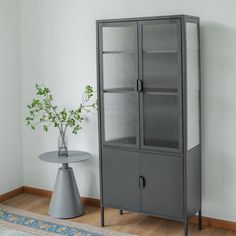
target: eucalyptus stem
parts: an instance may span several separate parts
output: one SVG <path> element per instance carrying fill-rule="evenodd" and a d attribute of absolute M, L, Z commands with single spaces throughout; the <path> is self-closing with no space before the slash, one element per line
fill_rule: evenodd
<path fill-rule="evenodd" d="M 77 109 L 73 110 L 68 110 L 64 108 L 59 110 L 58 107 L 53 104 L 53 97 L 49 88 L 35 84 L 37 98 L 33 99 L 30 105 L 28 105 L 28 114 L 25 119 L 27 124 L 31 129 L 35 130 L 36 126 L 42 125 L 44 131 L 48 131 L 49 126 L 53 125 L 55 127 L 59 129 L 60 135 L 65 145 L 65 138 L 68 127 L 70 128 L 73 134 L 77 134 L 82 127 L 82 123 L 85 119 L 86 116 L 85 113 L 92 112 L 97 109 L 97 101 L 94 97 L 94 92 L 93 88 L 89 85 L 85 87 L 82 98 L 82 103 L 80 103 Z"/>

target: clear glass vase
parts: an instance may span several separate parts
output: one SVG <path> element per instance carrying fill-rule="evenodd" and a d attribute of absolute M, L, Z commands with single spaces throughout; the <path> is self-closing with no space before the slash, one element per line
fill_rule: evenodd
<path fill-rule="evenodd" d="M 58 156 L 61 157 L 68 157 L 68 138 L 67 136 L 63 136 L 63 137 L 60 135 L 59 134 L 58 141 Z"/>

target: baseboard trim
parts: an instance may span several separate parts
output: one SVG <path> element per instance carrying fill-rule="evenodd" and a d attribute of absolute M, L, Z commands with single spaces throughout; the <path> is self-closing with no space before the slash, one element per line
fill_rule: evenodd
<path fill-rule="evenodd" d="M 24 188 L 22 187 L 18 187 L 20 188 L 17 188 L 1 195 L 0 196 L 0 203 L 7 200 L 20 194 L 24 192 Z"/>
<path fill-rule="evenodd" d="M 212 227 L 227 230 L 236 231 L 236 222 L 228 221 L 214 218 L 208 217 L 204 217 L 203 215 L 202 220 L 202 225 L 210 227 Z M 199 217 L 195 216 L 191 218 L 190 223 L 197 224 L 198 224 L 198 218 Z"/>
<path fill-rule="evenodd" d="M 32 194 L 44 197 L 49 197 L 49 199 L 52 195 L 52 191 L 47 190 L 38 188 L 31 187 L 27 186 L 23 186 L 24 192 L 25 193 Z"/>
<path fill-rule="evenodd" d="M 4 194 L 0 195 L 0 203 L 18 195 L 22 193 L 27 193 L 36 195 L 44 197 L 51 197 L 52 195 L 52 191 L 47 190 L 43 189 L 26 186 L 21 187 L 13 190 Z M 217 228 L 227 230 L 236 231 L 236 222 L 229 221 L 202 216 L 202 224 L 205 226 Z M 94 206 L 96 207 L 100 207 L 100 200 L 98 199 L 91 198 L 85 197 L 81 197 L 81 200 L 84 205 Z M 195 216 L 190 220 L 190 223 L 197 224 L 198 224 L 198 218 L 199 217 Z"/>
<path fill-rule="evenodd" d="M 42 189 L 38 188 L 31 187 L 27 186 L 22 187 L 24 188 L 24 193 L 27 193 L 36 195 L 46 197 L 51 197 L 52 195 L 52 191 Z M 85 197 L 81 197 L 81 202 L 85 205 L 93 206 L 96 207 L 100 207 L 100 200 L 98 199 L 91 198 Z"/>

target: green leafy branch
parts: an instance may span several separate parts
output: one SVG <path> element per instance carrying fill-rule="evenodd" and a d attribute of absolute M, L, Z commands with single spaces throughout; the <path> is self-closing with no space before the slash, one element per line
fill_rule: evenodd
<path fill-rule="evenodd" d="M 81 125 L 85 118 L 85 113 L 93 112 L 93 110 L 97 110 L 98 104 L 96 98 L 94 101 L 93 97 L 95 92 L 94 92 L 93 88 L 89 85 L 85 87 L 84 92 L 82 98 L 82 102 L 77 109 L 67 111 L 65 107 L 60 111 L 57 106 L 53 104 L 53 97 L 49 88 L 42 86 L 36 84 L 36 95 L 39 97 L 35 99 L 34 98 L 31 104 L 27 106 L 28 108 L 28 114 L 25 119 L 27 126 L 30 126 L 32 130 L 35 130 L 37 125 L 42 125 L 43 129 L 46 133 L 51 125 L 58 128 L 63 141 L 68 127 L 72 128 L 72 133 L 76 134 L 82 129 Z"/>

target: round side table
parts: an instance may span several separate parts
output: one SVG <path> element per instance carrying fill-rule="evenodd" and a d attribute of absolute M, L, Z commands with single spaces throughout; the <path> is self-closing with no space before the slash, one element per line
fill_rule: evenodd
<path fill-rule="evenodd" d="M 58 169 L 57 176 L 52 196 L 49 207 L 48 214 L 53 217 L 66 219 L 67 218 L 72 218 L 80 216 L 84 213 L 84 209 L 82 204 L 80 200 L 80 196 L 74 175 L 73 170 L 69 165 L 69 163 L 81 162 L 89 159 L 91 155 L 89 153 L 80 151 L 69 151 L 68 157 L 58 157 L 58 151 L 53 151 L 51 152 L 47 152 L 40 155 L 39 159 L 46 162 L 54 163 L 58 163 L 62 164 L 62 167 Z"/>

